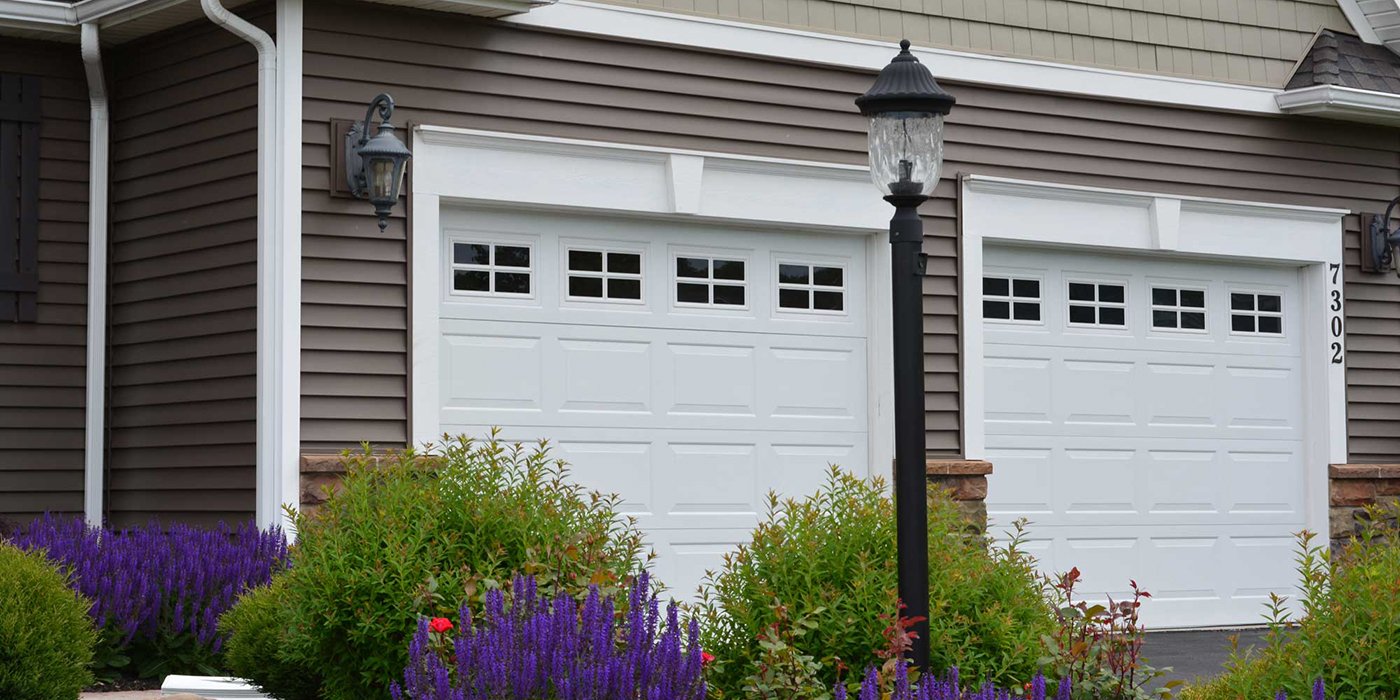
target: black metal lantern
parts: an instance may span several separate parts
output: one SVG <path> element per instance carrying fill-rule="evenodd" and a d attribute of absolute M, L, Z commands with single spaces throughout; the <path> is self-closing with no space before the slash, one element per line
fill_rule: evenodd
<path fill-rule="evenodd" d="M 933 192 L 939 179 L 942 162 L 944 117 L 950 112 L 956 100 L 938 86 L 929 70 L 909 52 L 910 42 L 903 40 L 900 53 L 881 71 L 872 87 L 854 101 L 863 115 L 869 117 L 869 155 L 872 180 L 896 210 L 890 224 L 892 284 L 895 454 L 894 476 L 899 590 L 904 615 L 915 621 L 910 657 L 917 669 L 929 671 L 927 488 L 923 384 L 922 278 L 925 272 L 925 258 L 922 253 L 923 225 L 917 209 Z"/>
<path fill-rule="evenodd" d="M 411 153 L 395 134 L 395 128 L 389 121 L 395 109 L 393 98 L 382 92 L 371 101 L 364 121 L 353 125 L 346 137 L 345 156 L 347 185 L 355 197 L 368 200 L 374 207 L 380 230 L 386 229 L 388 216 L 401 195 L 404 171 Z M 381 121 L 375 134 L 371 137 L 368 133 L 372 118 L 377 109 Z"/>
<path fill-rule="evenodd" d="M 1391 214 L 1400 201 L 1400 197 L 1390 202 L 1382 217 L 1370 216 L 1370 225 L 1362 231 L 1361 252 L 1362 267 L 1364 271 L 1383 273 L 1389 269 L 1394 269 L 1400 276 L 1400 227 L 1394 230 L 1390 229 Z"/>
<path fill-rule="evenodd" d="M 883 69 L 872 87 L 855 101 L 862 114 L 870 118 L 869 139 L 870 170 L 873 182 L 885 195 L 930 195 L 938 181 L 942 163 L 944 118 L 955 104 L 955 98 L 941 89 L 928 69 L 909 51 L 910 41 L 902 40 L 900 53 Z"/>

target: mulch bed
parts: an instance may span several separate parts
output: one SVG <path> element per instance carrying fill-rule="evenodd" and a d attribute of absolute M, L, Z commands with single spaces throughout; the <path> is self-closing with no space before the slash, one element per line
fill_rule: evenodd
<path fill-rule="evenodd" d="M 111 682 L 100 682 L 86 688 L 84 692 L 105 692 L 128 691 L 159 690 L 161 685 L 160 680 L 152 679 L 119 679 Z"/>

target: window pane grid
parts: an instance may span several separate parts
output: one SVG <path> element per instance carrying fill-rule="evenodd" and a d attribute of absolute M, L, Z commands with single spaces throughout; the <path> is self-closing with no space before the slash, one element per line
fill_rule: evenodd
<path fill-rule="evenodd" d="M 642 275 L 641 252 L 569 248 L 565 257 L 567 264 L 567 294 L 569 299 L 587 301 L 613 301 L 638 304 L 642 301 L 641 286 Z"/>
<path fill-rule="evenodd" d="M 1093 326 L 1126 327 L 1126 284 L 1106 283 L 1076 280 L 1067 282 L 1069 304 L 1068 324 L 1075 326 Z"/>
<path fill-rule="evenodd" d="M 1207 333 L 1205 297 L 1205 290 L 1197 288 L 1155 287 L 1151 289 L 1151 321 L 1153 329 L 1158 330 L 1194 333 Z"/>
<path fill-rule="evenodd" d="M 686 255 L 677 255 L 675 261 L 676 304 L 684 306 L 746 307 L 746 262 L 742 260 Z"/>
<path fill-rule="evenodd" d="M 1041 324 L 1041 282 L 1037 279 L 986 276 L 983 280 L 983 312 L 984 320 L 1009 323 L 1034 324 Z"/>
<path fill-rule="evenodd" d="M 1274 293 L 1241 292 L 1232 290 L 1230 294 L 1230 311 L 1231 333 L 1239 335 L 1253 335 L 1282 336 L 1283 330 L 1282 295 Z"/>
<path fill-rule="evenodd" d="M 779 263 L 777 280 L 778 298 L 778 308 L 787 311 L 833 314 L 844 314 L 845 275 L 843 267 L 838 266 L 800 263 Z"/>
<path fill-rule="evenodd" d="M 527 297 L 532 294 L 532 248 L 528 244 L 496 243 L 469 241 L 453 243 L 452 264 L 452 288 L 454 292 L 482 295 L 512 296 Z"/>

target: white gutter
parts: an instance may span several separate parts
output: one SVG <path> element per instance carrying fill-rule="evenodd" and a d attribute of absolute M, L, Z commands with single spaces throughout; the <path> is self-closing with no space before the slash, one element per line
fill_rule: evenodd
<path fill-rule="evenodd" d="M 281 245 L 279 145 L 278 128 L 278 65 L 277 46 L 267 32 L 231 12 L 216 0 L 200 0 L 204 13 L 214 23 L 250 43 L 257 49 L 258 59 L 257 291 L 256 430 L 256 522 L 263 528 L 282 524 L 281 508 L 283 501 L 282 471 L 278 467 L 283 452 L 281 422 L 283 404 L 278 391 L 285 384 L 279 350 L 281 330 L 276 292 L 279 288 L 277 271 Z"/>
<path fill-rule="evenodd" d="M 1279 108 L 1288 114 L 1307 115 L 1340 120 L 1392 125 L 1400 125 L 1400 95 L 1358 89 L 1333 85 L 1317 85 L 1283 92 L 1276 97 Z"/>
<path fill-rule="evenodd" d="M 90 525 L 101 525 L 103 518 L 105 432 L 107 264 L 108 250 L 109 109 L 101 56 L 98 26 L 88 23 L 81 26 L 81 53 L 86 73 L 90 105 L 89 205 L 86 384 L 86 404 L 84 478 L 84 514 Z"/>

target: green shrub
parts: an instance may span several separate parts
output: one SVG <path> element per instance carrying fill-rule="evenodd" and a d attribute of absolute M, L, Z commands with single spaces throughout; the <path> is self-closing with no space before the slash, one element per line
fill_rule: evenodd
<path fill-rule="evenodd" d="M 1180 696 L 1185 700 L 1229 700 L 1271 697 L 1281 689 L 1294 698 L 1309 697 L 1315 678 L 1323 678 L 1330 698 L 1400 698 L 1400 594 L 1400 538 L 1393 524 L 1400 508 L 1372 509 L 1370 524 L 1359 537 L 1345 544 L 1336 558 L 1330 558 L 1324 545 L 1315 545 L 1312 532 L 1299 534 L 1298 570 L 1301 575 L 1301 617 L 1294 626 L 1284 598 L 1275 594 L 1266 614 L 1271 626 L 1263 647 L 1249 653 L 1235 653 L 1224 674 L 1208 682 L 1187 688 Z"/>
<path fill-rule="evenodd" d="M 727 557 L 721 570 L 710 574 L 701 592 L 702 645 L 716 657 L 709 679 L 712 690 L 721 697 L 742 698 L 746 680 L 759 665 L 765 649 L 755 642 L 762 635 L 771 637 L 780 617 L 803 622 L 802 635 L 786 637 L 800 655 L 811 656 L 820 663 L 820 686 L 831 688 L 843 666 L 859 674 L 866 666 L 880 662 L 876 652 L 886 648 L 897 599 L 896 543 L 893 505 L 880 479 L 863 480 L 833 468 L 824 486 L 808 498 L 782 500 L 770 493 L 768 518 L 754 531 L 751 542 Z M 1053 616 L 1031 558 L 1015 547 L 994 548 L 985 537 L 968 534 L 966 521 L 946 493 L 933 491 L 929 498 L 931 664 L 938 670 L 957 665 L 966 680 L 991 680 L 1006 686 L 1032 678 L 1043 651 L 1042 637 L 1053 630 Z"/>
<path fill-rule="evenodd" d="M 97 634 L 87 613 L 90 603 L 72 590 L 62 574 L 49 563 L 41 552 L 26 552 L 0 542 L 0 698 L 7 700 L 67 700 L 77 698 L 82 689 L 93 681 L 90 670 Z"/>
<path fill-rule="evenodd" d="M 460 604 L 479 606 L 487 590 L 507 584 L 516 573 L 534 575 L 543 594 L 583 595 L 593 583 L 606 594 L 618 594 L 642 566 L 642 536 L 631 522 L 617 517 L 615 497 L 595 495 L 568 481 L 565 464 L 551 458 L 544 442 L 532 448 L 500 443 L 493 432 L 489 440 L 453 439 L 424 453 L 346 455 L 347 472 L 340 488 L 313 516 L 298 515 L 291 570 L 281 576 L 288 616 L 278 667 L 319 669 L 322 696 L 330 700 L 354 700 L 388 696 L 387 684 L 404 671 L 409 640 L 420 616 L 455 618 Z M 254 683 L 272 686 L 272 669 L 247 671 Z M 246 612 L 233 618 L 234 628 L 261 629 L 260 624 L 239 624 L 257 616 Z M 267 642 L 249 641 L 248 649 Z"/>
<path fill-rule="evenodd" d="M 276 577 L 271 585 L 254 589 L 242 596 L 236 605 L 219 619 L 219 630 L 228 638 L 223 650 L 225 663 L 234 675 L 253 680 L 262 692 L 282 700 L 317 700 L 321 683 L 319 667 L 299 663 L 284 652 L 283 644 L 292 623 L 284 577 Z"/>

